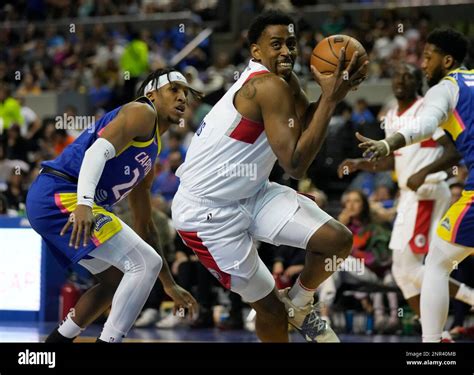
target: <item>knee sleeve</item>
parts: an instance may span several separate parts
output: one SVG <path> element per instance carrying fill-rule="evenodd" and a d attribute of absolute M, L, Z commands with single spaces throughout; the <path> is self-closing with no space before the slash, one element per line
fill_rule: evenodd
<path fill-rule="evenodd" d="M 423 279 L 424 267 L 422 263 L 423 257 L 413 253 L 409 247 L 402 250 L 394 250 L 393 255 L 392 274 L 405 299 L 408 299 L 420 294 L 422 281 Z"/>
<path fill-rule="evenodd" d="M 231 278 L 231 290 L 240 295 L 245 302 L 252 303 L 262 299 L 272 292 L 275 286 L 274 278 L 261 259 L 259 257 L 256 271 L 249 278 L 245 278 L 233 275 Z"/>

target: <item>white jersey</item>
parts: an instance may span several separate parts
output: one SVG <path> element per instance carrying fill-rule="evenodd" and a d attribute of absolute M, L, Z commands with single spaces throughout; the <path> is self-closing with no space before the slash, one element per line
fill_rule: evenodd
<path fill-rule="evenodd" d="M 444 148 L 435 141 L 445 134 L 441 128 L 438 128 L 431 138 L 419 143 L 404 147 L 394 152 L 395 162 L 395 171 L 397 175 L 399 189 L 408 189 L 406 184 L 409 177 L 441 157 Z M 402 113 L 398 113 L 398 106 L 389 110 L 384 120 L 386 138 L 402 128 L 407 127 L 422 126 L 416 116 L 423 103 L 423 98 L 419 97 L 411 106 Z M 446 180 L 447 174 L 443 171 L 428 175 L 425 181 L 430 183 L 434 183 Z"/>
<path fill-rule="evenodd" d="M 258 74 L 268 73 L 268 69 L 256 61 L 251 61 L 240 77 L 204 118 L 192 140 L 184 162 L 175 173 L 181 180 L 181 186 L 191 194 L 197 197 L 220 200 L 233 201 L 253 196 L 266 183 L 277 158 L 269 145 L 263 124 L 243 117 L 236 109 L 233 102 L 234 96 L 247 80 Z"/>
<path fill-rule="evenodd" d="M 395 221 L 389 246 L 393 250 L 403 250 L 409 244 L 413 252 L 423 254 L 429 249 L 429 240 L 433 234 L 437 223 L 446 210 L 449 203 L 449 188 L 444 181 L 447 177 L 446 172 L 442 171 L 428 175 L 423 185 L 415 192 L 409 189 L 406 184 L 409 177 L 441 157 L 444 148 L 435 141 L 444 135 L 444 131 L 439 127 L 432 137 L 420 143 L 416 143 L 402 148 L 394 152 L 395 162 L 395 171 L 397 175 L 400 191 L 400 197 L 397 209 L 397 216 Z M 384 120 L 386 137 L 390 136 L 399 130 L 408 127 L 423 126 L 419 121 L 418 114 L 423 105 L 423 98 L 420 97 L 408 108 L 402 113 L 398 113 L 398 105 L 388 111 Z"/>

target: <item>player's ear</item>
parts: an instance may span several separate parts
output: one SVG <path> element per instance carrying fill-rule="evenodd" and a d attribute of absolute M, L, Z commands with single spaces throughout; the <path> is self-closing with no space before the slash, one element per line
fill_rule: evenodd
<path fill-rule="evenodd" d="M 452 69 L 453 64 L 454 66 L 455 61 L 452 55 L 445 55 L 443 58 L 443 62 L 444 68 L 448 70 Z"/>
<path fill-rule="evenodd" d="M 148 92 L 146 95 L 146 96 L 150 101 L 154 102 L 154 98 L 153 97 L 152 92 Z"/>
<path fill-rule="evenodd" d="M 253 58 L 258 61 L 261 61 L 261 53 L 260 48 L 257 43 L 253 43 L 250 48 L 250 51 Z"/>

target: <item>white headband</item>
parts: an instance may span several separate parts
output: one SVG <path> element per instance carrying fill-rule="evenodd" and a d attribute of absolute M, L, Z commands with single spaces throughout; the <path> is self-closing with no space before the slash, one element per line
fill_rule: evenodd
<path fill-rule="evenodd" d="M 156 90 L 158 90 L 165 85 L 171 82 L 175 82 L 176 81 L 181 82 L 188 87 L 188 83 L 186 79 L 181 73 L 176 71 L 173 71 L 167 74 L 166 73 L 151 81 L 145 86 L 144 91 L 144 95 L 145 95 L 150 92 Z M 168 78 L 169 75 L 169 80 Z"/>

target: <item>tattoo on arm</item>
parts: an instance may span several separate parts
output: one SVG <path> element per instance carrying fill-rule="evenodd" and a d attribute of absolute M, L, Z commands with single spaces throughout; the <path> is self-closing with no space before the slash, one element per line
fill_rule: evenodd
<path fill-rule="evenodd" d="M 259 76 L 252 79 L 247 83 L 245 83 L 239 92 L 240 95 L 246 99 L 250 100 L 255 98 L 257 92 L 257 88 L 256 86 L 268 79 L 272 76 L 268 74 L 264 74 L 266 75 Z"/>

